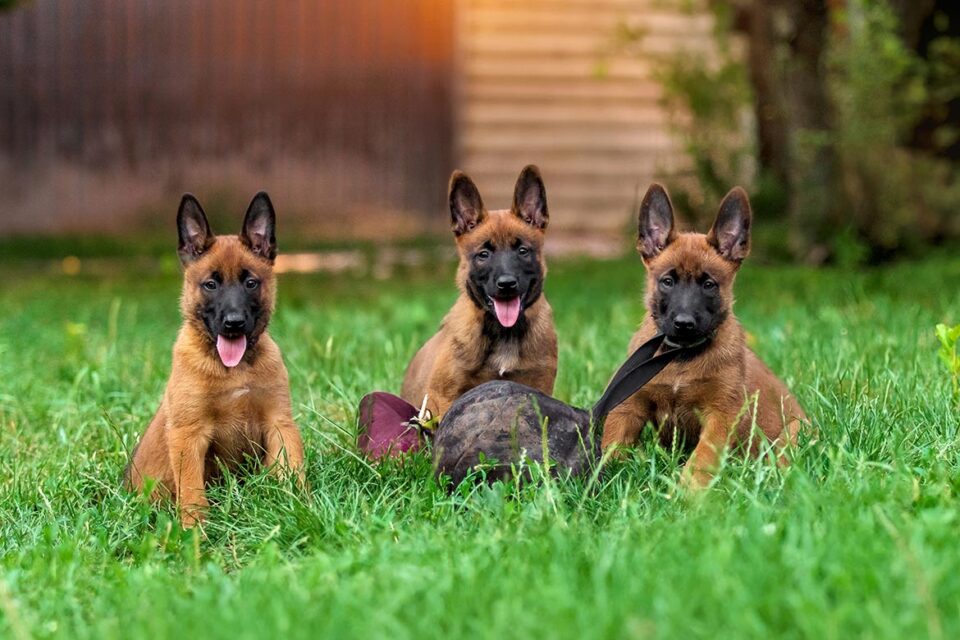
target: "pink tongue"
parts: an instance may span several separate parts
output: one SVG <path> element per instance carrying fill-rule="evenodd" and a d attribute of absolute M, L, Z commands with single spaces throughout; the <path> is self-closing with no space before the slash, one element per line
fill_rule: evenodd
<path fill-rule="evenodd" d="M 217 347 L 218 353 L 224 365 L 229 368 L 234 367 L 240 363 L 246 351 L 247 341 L 245 335 L 238 338 L 228 338 L 220 334 L 217 339 Z"/>
<path fill-rule="evenodd" d="M 494 299 L 494 309 L 499 322 L 504 327 L 509 328 L 515 325 L 519 317 L 520 311 L 520 297 L 503 301 Z"/>

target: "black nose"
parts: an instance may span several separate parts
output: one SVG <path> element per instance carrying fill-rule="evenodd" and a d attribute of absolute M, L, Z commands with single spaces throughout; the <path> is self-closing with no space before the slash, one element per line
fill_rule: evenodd
<path fill-rule="evenodd" d="M 676 331 L 683 333 L 688 333 L 693 331 L 695 327 L 695 320 L 693 316 L 689 314 L 678 314 L 674 320 L 674 327 Z"/>
<path fill-rule="evenodd" d="M 516 292 L 518 288 L 518 281 L 516 277 L 509 275 L 503 275 L 498 277 L 496 283 L 499 292 L 503 293 L 512 292 Z"/>
<path fill-rule="evenodd" d="M 241 330 L 244 328 L 245 322 L 243 315 L 241 313 L 233 312 L 225 315 L 223 325 L 225 330 L 234 331 Z"/>

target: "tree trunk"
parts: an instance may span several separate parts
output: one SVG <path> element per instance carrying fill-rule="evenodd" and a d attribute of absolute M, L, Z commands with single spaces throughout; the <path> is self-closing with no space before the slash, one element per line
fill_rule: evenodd
<path fill-rule="evenodd" d="M 761 167 L 785 186 L 789 195 L 790 244 L 794 252 L 807 261 L 822 262 L 830 253 L 824 241 L 836 223 L 834 188 L 836 160 L 830 144 L 830 101 L 823 66 L 830 26 L 830 7 L 827 0 L 752 0 L 743 7 L 747 12 L 750 74 L 755 92 L 758 151 Z"/>
<path fill-rule="evenodd" d="M 775 62 L 777 55 L 777 45 L 774 34 L 773 13 L 770 3 L 753 1 L 753 10 L 747 11 L 744 22 L 749 36 L 749 72 L 755 95 L 755 117 L 757 129 L 757 149 L 760 166 L 785 185 L 789 179 L 788 128 L 786 108 L 786 96 L 780 91 L 781 83 L 778 78 L 778 66 Z"/>
<path fill-rule="evenodd" d="M 826 82 L 825 57 L 830 26 L 829 4 L 823 0 L 779 0 L 793 29 L 789 34 L 790 66 L 785 76 L 791 134 L 792 173 L 790 183 L 790 214 L 793 248 L 802 258 L 815 263 L 824 262 L 831 252 L 827 241 L 837 228 L 837 160 L 832 144 L 830 95 Z"/>

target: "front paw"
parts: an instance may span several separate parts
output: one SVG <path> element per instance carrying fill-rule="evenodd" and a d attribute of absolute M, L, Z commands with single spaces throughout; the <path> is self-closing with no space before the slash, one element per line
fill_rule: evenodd
<path fill-rule="evenodd" d="M 202 525 L 206 518 L 206 510 L 196 505 L 181 507 L 180 512 L 180 518 L 182 529 L 190 529 L 198 525 Z"/>
<path fill-rule="evenodd" d="M 704 469 L 696 467 L 697 466 L 689 464 L 685 466 L 681 475 L 681 486 L 685 492 L 693 494 L 701 493 L 708 489 L 714 477 L 712 473 Z"/>
<path fill-rule="evenodd" d="M 310 485 L 306 479 L 304 466 L 301 465 L 288 470 L 288 474 L 293 477 L 299 490 L 305 493 L 309 493 L 310 489 Z"/>
<path fill-rule="evenodd" d="M 289 464 L 281 459 L 276 462 L 270 470 L 274 476 L 284 482 L 286 482 L 292 479 L 300 491 L 309 491 L 309 484 L 306 479 L 305 474 L 305 469 L 303 463 L 295 464 Z"/>

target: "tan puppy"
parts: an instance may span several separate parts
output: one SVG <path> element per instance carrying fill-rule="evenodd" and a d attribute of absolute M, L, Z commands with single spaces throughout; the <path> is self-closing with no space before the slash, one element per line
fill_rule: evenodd
<path fill-rule="evenodd" d="M 670 447 L 676 438 L 692 455 L 684 471 L 684 483 L 697 487 L 707 486 L 727 445 L 745 445 L 755 455 L 764 438 L 782 445 L 793 443 L 805 414 L 787 388 L 746 345 L 744 332 L 733 313 L 733 283 L 742 261 L 749 254 L 751 211 L 746 192 L 736 187 L 724 198 L 710 233 L 676 233 L 673 211 L 668 195 L 661 185 L 653 184 L 645 196 L 640 209 L 638 248 L 647 270 L 646 301 L 648 315 L 630 343 L 630 353 L 659 332 L 665 333 L 667 344 L 696 347 L 695 351 L 672 362 L 654 380 L 611 413 L 605 422 L 602 446 L 635 443 L 643 426 L 650 421 L 657 427 L 663 445 Z M 753 420 L 764 437 L 751 437 Z"/>
<path fill-rule="evenodd" d="M 188 194 L 183 197 L 178 214 L 179 256 L 185 269 L 181 306 L 184 321 L 174 348 L 172 370 L 161 405 L 136 448 L 125 474 L 127 486 L 141 491 L 147 478 L 158 481 L 152 497 L 171 495 L 177 499 L 183 525 L 189 528 L 201 518 L 208 504 L 204 486 L 219 475 L 221 465 L 236 471 L 247 458 L 275 468 L 293 470 L 302 481 L 303 448 L 300 433 L 292 417 L 288 378 L 279 348 L 265 331 L 275 305 L 276 280 L 272 269 L 276 251 L 274 210 L 267 195 L 261 192 L 250 203 L 240 236 L 213 236 L 198 200 Z"/>
<path fill-rule="evenodd" d="M 401 397 L 419 407 L 426 395 L 433 415 L 440 418 L 460 395 L 482 383 L 500 379 L 517 381 L 552 395 L 557 367 L 557 342 L 551 308 L 543 294 L 543 284 L 547 272 L 543 252 L 544 233 L 549 219 L 544 185 L 537 168 L 531 165 L 523 169 L 516 183 L 513 206 L 508 210 L 486 211 L 477 188 L 467 175 L 456 170 L 450 179 L 449 200 L 452 224 L 460 260 L 456 281 L 461 294 L 436 333 L 418 352 L 407 368 Z"/>

